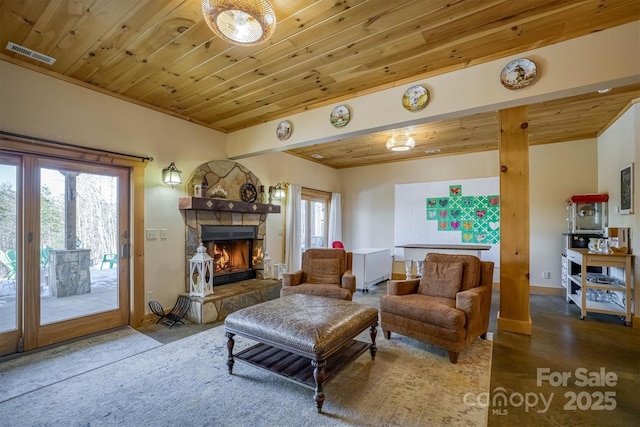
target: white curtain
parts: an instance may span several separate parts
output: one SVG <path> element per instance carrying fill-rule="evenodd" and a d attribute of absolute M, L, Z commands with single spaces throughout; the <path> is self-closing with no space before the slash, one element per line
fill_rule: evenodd
<path fill-rule="evenodd" d="M 301 197 L 302 187 L 294 184 L 288 184 L 286 204 L 285 227 L 286 236 L 285 243 L 285 260 L 287 271 L 293 272 L 301 269 L 301 260 L 302 256 L 301 239 L 302 230 L 301 217 Z"/>
<path fill-rule="evenodd" d="M 335 241 L 342 241 L 341 220 L 341 193 L 332 193 L 329 217 L 328 243 L 328 247 L 332 247 L 332 243 Z"/>

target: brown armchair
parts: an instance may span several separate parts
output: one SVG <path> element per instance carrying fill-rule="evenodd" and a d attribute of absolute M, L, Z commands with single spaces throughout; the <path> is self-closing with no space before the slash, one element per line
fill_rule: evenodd
<path fill-rule="evenodd" d="M 341 249 L 308 249 L 302 255 L 302 269 L 295 272 L 283 274 L 282 285 L 280 296 L 300 293 L 348 300 L 352 300 L 352 295 L 355 291 L 356 285 L 355 277 L 351 272 L 352 253 Z"/>
<path fill-rule="evenodd" d="M 479 336 L 485 339 L 488 328 L 491 303 L 494 262 L 483 261 L 472 255 L 453 255 L 432 253 L 427 255 L 423 267 L 422 278 L 405 280 L 393 280 L 388 282 L 386 295 L 381 297 L 380 311 L 382 329 L 386 339 L 390 339 L 392 331 L 407 336 L 444 348 L 448 351 L 451 363 L 457 363 L 459 352 Z"/>

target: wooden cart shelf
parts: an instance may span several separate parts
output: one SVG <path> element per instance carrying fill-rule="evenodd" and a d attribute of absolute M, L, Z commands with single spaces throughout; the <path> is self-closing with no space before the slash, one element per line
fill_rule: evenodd
<path fill-rule="evenodd" d="M 630 254 L 610 253 L 596 253 L 586 249 L 575 248 L 567 250 L 567 258 L 569 262 L 569 279 L 566 291 L 567 302 L 574 302 L 581 310 L 581 320 L 590 312 L 622 316 L 626 325 L 630 326 L 632 319 L 633 261 L 634 255 Z M 589 267 L 600 267 L 603 271 L 602 276 L 611 276 L 610 272 L 617 271 L 617 280 L 610 283 L 602 283 L 588 279 L 588 271 Z M 606 292 L 608 294 L 612 292 L 623 294 L 620 304 L 609 301 L 594 301 L 587 298 L 588 291 Z"/>

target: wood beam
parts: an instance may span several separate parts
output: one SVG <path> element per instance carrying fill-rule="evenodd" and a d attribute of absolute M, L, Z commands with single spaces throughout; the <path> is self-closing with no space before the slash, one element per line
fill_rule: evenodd
<path fill-rule="evenodd" d="M 499 111 L 501 133 L 499 146 L 500 172 L 501 221 L 500 256 L 500 310 L 498 314 L 498 330 L 507 331 L 530 335 L 532 334 L 532 324 L 530 315 L 529 286 L 529 159 L 527 107 L 523 106 Z"/>

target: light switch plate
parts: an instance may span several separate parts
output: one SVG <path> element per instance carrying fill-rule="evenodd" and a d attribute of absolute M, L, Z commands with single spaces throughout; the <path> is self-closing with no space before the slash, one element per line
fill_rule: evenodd
<path fill-rule="evenodd" d="M 147 229 L 146 232 L 146 236 L 147 240 L 150 240 L 157 239 L 157 229 Z"/>

